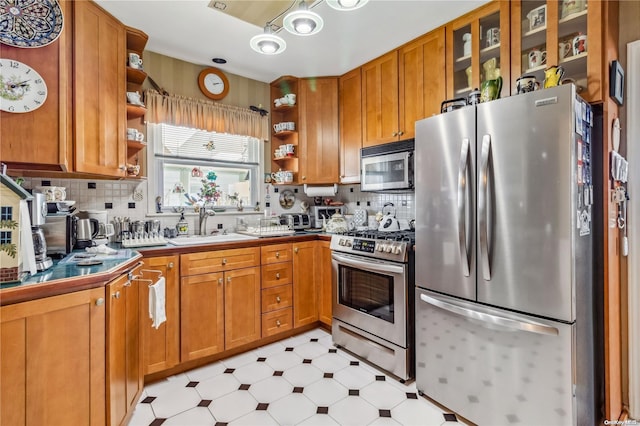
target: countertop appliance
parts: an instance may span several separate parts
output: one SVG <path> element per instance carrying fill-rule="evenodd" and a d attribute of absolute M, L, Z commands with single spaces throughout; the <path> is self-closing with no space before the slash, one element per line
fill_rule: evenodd
<path fill-rule="evenodd" d="M 332 252 L 332 335 L 334 343 L 386 370 L 404 382 L 414 377 L 414 330 L 414 266 L 413 257 L 414 231 L 385 232 L 369 231 L 354 231 L 341 235 L 333 235 L 330 244 Z"/>
<path fill-rule="evenodd" d="M 416 181 L 421 183 L 416 193 L 416 385 L 420 392 L 477 424 L 562 425 L 598 424 L 594 338 L 597 329 L 594 319 L 592 244 L 592 131 L 593 115 L 590 106 L 578 96 L 574 85 L 564 85 L 454 110 L 416 123 Z"/>
<path fill-rule="evenodd" d="M 414 155 L 415 141 L 413 139 L 403 141 L 362 148 L 361 153 L 361 191 L 409 191 L 413 189 L 414 183 Z"/>
<path fill-rule="evenodd" d="M 280 215 L 280 223 L 283 225 L 288 225 L 292 229 L 297 231 L 311 228 L 311 217 L 309 214 L 301 213 L 286 213 Z"/>
<path fill-rule="evenodd" d="M 44 232 L 42 227 L 46 222 L 47 205 L 46 200 L 46 194 L 33 192 L 33 199 L 29 202 L 32 237 L 35 257 L 35 263 L 37 271 L 43 271 L 53 266 L 53 262 L 51 258 L 47 256 L 47 244 Z"/>

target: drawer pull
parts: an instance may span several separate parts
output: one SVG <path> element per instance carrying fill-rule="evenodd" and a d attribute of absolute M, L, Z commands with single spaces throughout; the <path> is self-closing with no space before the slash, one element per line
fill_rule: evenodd
<path fill-rule="evenodd" d="M 276 252 L 275 255 L 276 258 L 279 258 L 280 257 L 280 253 L 278 252 Z"/>
<path fill-rule="evenodd" d="M 98 298 L 95 303 L 96 306 L 102 306 L 104 303 L 104 298 Z"/>
<path fill-rule="evenodd" d="M 121 298 L 120 297 L 120 291 L 117 291 L 117 292 L 113 294 L 113 297 L 117 299 Z"/>
<path fill-rule="evenodd" d="M 299 248 L 297 246 L 295 249 L 294 247 L 294 252 L 297 254 L 299 252 Z"/>
<path fill-rule="evenodd" d="M 280 296 L 277 296 L 276 298 L 276 302 L 279 303 L 281 302 L 281 300 Z"/>
<path fill-rule="evenodd" d="M 168 269 L 173 269 L 174 265 L 174 263 L 173 262 L 169 262 L 167 266 Z"/>
<path fill-rule="evenodd" d="M 279 328 L 281 326 L 281 322 L 280 320 L 276 320 L 276 326 Z"/>
<path fill-rule="evenodd" d="M 278 271 L 275 276 L 277 278 L 275 279 L 280 279 L 280 274 Z"/>
<path fill-rule="evenodd" d="M 224 258 L 222 260 L 222 265 L 226 265 L 227 264 L 227 260 L 228 259 Z"/>

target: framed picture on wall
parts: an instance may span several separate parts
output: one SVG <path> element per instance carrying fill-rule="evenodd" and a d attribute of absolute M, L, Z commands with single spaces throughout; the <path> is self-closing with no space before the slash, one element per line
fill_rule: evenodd
<path fill-rule="evenodd" d="M 624 71 L 619 61 L 615 60 L 611 62 L 610 71 L 610 97 L 619 105 L 623 105 L 624 99 Z"/>

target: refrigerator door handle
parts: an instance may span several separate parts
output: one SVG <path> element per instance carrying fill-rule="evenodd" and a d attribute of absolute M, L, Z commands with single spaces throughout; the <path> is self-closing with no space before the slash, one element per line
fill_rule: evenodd
<path fill-rule="evenodd" d="M 509 329 L 521 331 L 526 331 L 539 334 L 548 335 L 560 335 L 557 328 L 538 323 L 526 321 L 520 321 L 496 315 L 478 311 L 462 307 L 439 299 L 438 298 L 421 293 L 420 298 L 422 301 L 457 315 L 480 321 L 491 325 L 504 327 Z"/>
<path fill-rule="evenodd" d="M 482 145 L 480 171 L 480 189 L 478 192 L 478 205 L 479 225 L 478 230 L 479 234 L 480 256 L 483 278 L 487 281 L 491 280 L 491 270 L 489 248 L 489 234 L 488 229 L 489 223 L 489 208 L 488 204 L 490 199 L 490 195 L 488 191 L 489 185 L 489 163 L 491 152 L 491 135 L 483 135 Z"/>
<path fill-rule="evenodd" d="M 467 216 L 467 201 L 469 188 L 468 171 L 470 142 L 468 138 L 463 138 L 462 143 L 459 166 L 458 183 L 458 234 L 460 258 L 463 276 L 470 277 L 470 262 L 467 238 L 468 217 Z"/>

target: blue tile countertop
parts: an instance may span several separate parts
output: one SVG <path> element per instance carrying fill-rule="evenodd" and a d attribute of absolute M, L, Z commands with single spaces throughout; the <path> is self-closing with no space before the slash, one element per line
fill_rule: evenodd
<path fill-rule="evenodd" d="M 77 257 L 87 254 L 83 249 L 74 251 L 62 259 L 54 261 L 54 265 L 50 268 L 31 276 L 20 282 L 0 284 L 0 305 L 5 305 L 23 301 L 36 299 L 105 285 L 106 283 L 135 266 L 142 255 L 135 250 L 118 250 L 117 255 L 98 255 L 88 258 Z M 101 260 L 100 264 L 82 266 L 79 261 Z"/>

